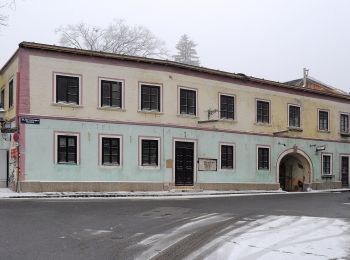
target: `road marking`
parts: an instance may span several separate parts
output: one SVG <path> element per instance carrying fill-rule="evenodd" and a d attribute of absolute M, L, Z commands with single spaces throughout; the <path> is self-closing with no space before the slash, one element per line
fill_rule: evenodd
<path fill-rule="evenodd" d="M 350 203 L 344 203 L 344 205 L 350 205 Z"/>

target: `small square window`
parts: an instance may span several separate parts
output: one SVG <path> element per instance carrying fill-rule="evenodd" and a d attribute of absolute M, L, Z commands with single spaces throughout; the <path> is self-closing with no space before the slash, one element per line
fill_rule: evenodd
<path fill-rule="evenodd" d="M 196 97 L 197 93 L 195 90 L 191 90 L 182 88 L 180 88 L 180 114 L 194 115 L 194 117 L 197 113 L 197 102 Z"/>
<path fill-rule="evenodd" d="M 57 75 L 56 76 L 56 103 L 63 102 L 61 103 L 78 104 L 80 103 L 79 99 L 80 91 L 80 78 L 75 76 Z"/>
<path fill-rule="evenodd" d="M 266 101 L 258 100 L 256 101 L 257 109 L 257 123 L 261 123 L 268 124 L 270 123 L 270 102 Z"/>
<path fill-rule="evenodd" d="M 220 95 L 220 119 L 229 119 L 233 120 L 235 119 L 234 116 L 235 112 L 234 109 L 235 103 L 234 96 L 222 95 Z"/>
<path fill-rule="evenodd" d="M 258 170 L 269 170 L 270 168 L 270 148 L 266 147 L 258 147 Z"/>

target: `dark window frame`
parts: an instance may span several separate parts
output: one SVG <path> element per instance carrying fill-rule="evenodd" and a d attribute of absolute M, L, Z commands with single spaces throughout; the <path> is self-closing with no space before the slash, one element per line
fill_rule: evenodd
<path fill-rule="evenodd" d="M 195 89 L 180 87 L 179 90 L 179 113 L 180 115 L 184 115 L 197 116 L 197 90 Z M 189 97 L 189 94 L 194 96 L 190 97 Z"/>
<path fill-rule="evenodd" d="M 332 163 L 333 158 L 332 154 L 322 154 L 322 176 L 329 176 L 333 175 L 333 161 Z M 324 159 L 327 158 L 327 160 Z"/>
<path fill-rule="evenodd" d="M 271 122 L 271 114 L 270 116 L 271 110 L 271 102 L 266 100 L 256 99 L 256 123 L 265 124 L 270 124 Z M 268 105 L 267 106 L 267 107 L 264 106 Z"/>
<path fill-rule="evenodd" d="M 227 170 L 234 170 L 235 168 L 235 146 L 234 144 L 230 144 L 222 143 L 224 144 L 220 144 L 220 169 Z M 232 148 L 232 151 L 228 151 L 231 150 Z"/>
<path fill-rule="evenodd" d="M 55 74 L 55 103 L 59 104 L 60 103 L 68 104 L 73 105 L 80 105 L 81 103 L 81 81 L 81 76 L 77 75 L 76 75 Z M 72 82 L 77 80 L 77 85 L 78 86 L 70 85 L 68 84 L 76 84 Z M 67 84 L 62 84 L 64 83 L 65 80 Z M 64 88 L 63 91 L 59 89 Z M 62 91 L 62 93 L 59 92 Z M 60 86 L 61 83 L 62 85 Z"/>
<path fill-rule="evenodd" d="M 9 108 L 12 108 L 14 104 L 14 81 L 12 78 L 9 82 L 9 95 L 8 99 L 9 103 L 8 103 Z"/>
<path fill-rule="evenodd" d="M 5 88 L 1 88 L 3 89 L 0 89 L 0 104 L 1 104 L 3 109 L 5 109 Z"/>
<path fill-rule="evenodd" d="M 116 80 L 100 78 L 100 107 L 122 108 L 123 108 L 123 100 L 124 82 L 120 80 Z M 117 84 L 117 86 L 120 90 L 113 90 L 113 84 Z M 113 97 L 113 93 L 117 93 L 117 97 Z M 108 90 L 106 89 L 108 84 Z"/>
<path fill-rule="evenodd" d="M 140 150 L 141 148 L 140 155 L 140 166 L 143 167 L 156 168 L 160 168 L 160 139 L 150 138 L 141 138 L 140 141 Z M 155 154 L 152 154 L 153 151 L 155 151 Z"/>
<path fill-rule="evenodd" d="M 318 130 L 321 131 L 329 131 L 329 124 L 330 120 L 329 115 L 330 114 L 328 110 L 323 110 L 319 109 L 318 112 Z M 327 115 L 326 117 L 324 116 Z"/>
<path fill-rule="evenodd" d="M 140 93 L 140 111 L 158 112 L 162 112 L 162 85 L 155 84 L 141 83 L 139 89 Z M 154 92 L 155 90 L 159 91 L 155 94 Z"/>
<path fill-rule="evenodd" d="M 79 163 L 79 150 L 78 152 L 79 146 L 79 135 L 72 135 L 61 133 L 56 135 L 57 141 L 56 149 L 57 153 L 56 160 L 57 164 L 65 164 L 78 165 Z M 61 139 L 65 144 L 65 146 L 61 146 Z M 70 145 L 70 140 L 73 140 L 74 145 Z M 70 156 L 73 156 L 73 160 L 70 159 Z"/>
<path fill-rule="evenodd" d="M 269 171 L 270 169 L 270 157 L 271 149 L 270 147 L 262 146 L 258 146 L 257 149 L 257 168 L 258 170 L 262 170 Z M 266 152 L 267 150 L 267 154 Z"/>
<path fill-rule="evenodd" d="M 229 120 L 235 120 L 235 95 L 221 94 L 219 95 L 220 101 L 220 108 L 219 106 L 220 119 Z M 229 100 L 231 99 L 233 101 L 231 106 L 228 101 Z M 223 100 L 223 99 L 227 99 L 228 100 Z M 232 109 L 231 107 L 232 105 Z"/>
<path fill-rule="evenodd" d="M 349 114 L 345 113 L 341 113 L 340 116 L 340 133 L 349 133 L 349 121 L 350 117 Z M 342 119 L 344 118 L 345 120 Z"/>
<path fill-rule="evenodd" d="M 290 104 L 288 106 L 288 126 L 294 128 L 301 128 L 301 107 L 296 105 Z"/>
<path fill-rule="evenodd" d="M 121 164 L 121 138 L 116 136 L 101 136 L 100 139 L 100 143 L 101 155 L 100 153 L 101 158 L 100 162 L 102 166 L 120 166 Z M 113 144 L 113 141 L 117 141 L 117 144 Z M 108 149 L 107 154 L 106 153 L 106 149 L 107 151 Z M 107 161 L 106 157 L 108 157 Z"/>

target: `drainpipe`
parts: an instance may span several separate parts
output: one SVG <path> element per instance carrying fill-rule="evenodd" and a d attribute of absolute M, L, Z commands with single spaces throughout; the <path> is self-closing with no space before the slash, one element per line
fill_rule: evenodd
<path fill-rule="evenodd" d="M 307 80 L 309 69 L 303 68 L 303 87 L 305 87 L 306 89 L 307 85 Z"/>

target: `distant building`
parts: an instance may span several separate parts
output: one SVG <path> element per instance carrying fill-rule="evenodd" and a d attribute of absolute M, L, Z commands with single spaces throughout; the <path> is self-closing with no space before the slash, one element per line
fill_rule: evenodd
<path fill-rule="evenodd" d="M 274 190 L 280 188 L 290 191 L 313 189 L 341 188 L 349 185 L 350 135 L 349 131 L 350 95 L 306 77 L 307 87 L 300 80 L 283 83 L 168 61 L 81 50 L 27 42 L 22 42 L 15 53 L 0 71 L 0 97 L 6 111 L 0 137 L 0 182 L 15 189 L 18 179 L 18 189 L 22 191 L 94 191 L 191 189 L 222 190 L 234 190 L 255 189 Z"/>

